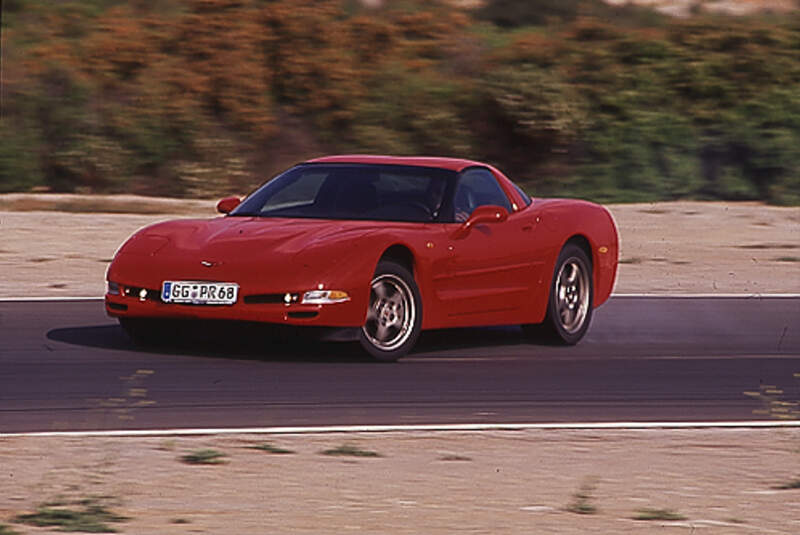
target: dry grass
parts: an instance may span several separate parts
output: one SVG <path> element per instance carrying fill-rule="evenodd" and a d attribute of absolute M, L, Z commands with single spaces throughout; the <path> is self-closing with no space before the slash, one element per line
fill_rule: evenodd
<path fill-rule="evenodd" d="M 52 527 L 65 532 L 104 533 L 112 533 L 117 531 L 108 524 L 126 522 L 128 518 L 113 512 L 108 508 L 108 504 L 103 501 L 93 498 L 89 498 L 68 504 L 46 504 L 39 506 L 35 512 L 18 515 L 14 518 L 14 522 L 39 527 Z"/>
<path fill-rule="evenodd" d="M 743 249 L 758 250 L 783 249 L 796 249 L 800 248 L 800 245 L 796 244 L 784 243 L 761 243 L 757 244 L 753 244 L 741 245 L 737 247 Z"/>
<path fill-rule="evenodd" d="M 335 456 L 367 457 L 372 458 L 382 457 L 382 455 L 374 451 L 366 450 L 350 444 L 346 444 L 333 448 L 324 450 L 320 452 L 322 455 Z"/>
<path fill-rule="evenodd" d="M 181 461 L 187 464 L 195 464 L 210 465 L 223 464 L 227 462 L 226 459 L 227 456 L 223 453 L 212 449 L 200 449 L 180 457 Z"/>
<path fill-rule="evenodd" d="M 472 458 L 465 456 L 457 454 L 446 454 L 441 456 L 438 460 L 442 461 L 451 462 L 455 461 L 456 462 L 467 462 L 472 461 Z"/>
<path fill-rule="evenodd" d="M 800 489 L 800 478 L 798 478 L 790 481 L 784 484 L 778 486 L 775 488 L 782 490 L 789 490 Z"/>
<path fill-rule="evenodd" d="M 272 454 L 294 454 L 295 452 L 291 450 L 276 446 L 269 443 L 264 443 L 257 445 L 253 446 L 249 446 L 249 448 L 261 451 Z"/>
<path fill-rule="evenodd" d="M 677 521 L 686 520 L 685 516 L 672 510 L 662 509 L 645 508 L 637 511 L 637 514 L 633 518 L 634 520 L 647 521 Z"/>
<path fill-rule="evenodd" d="M 586 515 L 598 513 L 597 508 L 593 503 L 594 497 L 594 493 L 596 486 L 596 478 L 588 478 L 581 486 L 577 492 L 573 494 L 573 501 L 567 506 L 566 510 L 573 513 Z"/>

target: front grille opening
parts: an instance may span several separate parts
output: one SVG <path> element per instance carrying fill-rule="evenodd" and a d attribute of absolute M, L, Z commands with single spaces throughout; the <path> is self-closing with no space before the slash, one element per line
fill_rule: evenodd
<path fill-rule="evenodd" d="M 282 304 L 285 302 L 284 299 L 285 293 L 283 294 L 258 294 L 248 295 L 244 297 L 244 304 Z"/>
<path fill-rule="evenodd" d="M 318 311 L 292 311 L 288 313 L 288 317 L 294 319 L 308 319 L 316 317 L 319 314 Z"/>

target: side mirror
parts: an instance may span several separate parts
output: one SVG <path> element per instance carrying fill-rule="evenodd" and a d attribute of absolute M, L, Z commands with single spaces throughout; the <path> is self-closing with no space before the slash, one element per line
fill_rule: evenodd
<path fill-rule="evenodd" d="M 474 210 L 467 221 L 462 224 L 456 231 L 453 237 L 458 238 L 466 236 L 474 225 L 485 224 L 503 222 L 507 220 L 509 213 L 507 209 L 503 207 L 495 205 L 483 205 Z"/>
<path fill-rule="evenodd" d="M 241 202 L 239 197 L 232 196 L 224 198 L 217 203 L 216 207 L 217 211 L 223 214 L 228 214 L 238 206 Z"/>

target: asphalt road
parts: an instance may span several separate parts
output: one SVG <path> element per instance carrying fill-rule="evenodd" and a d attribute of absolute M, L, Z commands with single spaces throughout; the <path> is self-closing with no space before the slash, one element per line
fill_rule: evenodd
<path fill-rule="evenodd" d="M 518 328 L 467 329 L 424 333 L 416 352 L 397 364 L 375 364 L 361 360 L 353 344 L 314 342 L 307 331 L 277 331 L 248 325 L 226 330 L 203 329 L 178 333 L 196 340 L 144 351 L 133 347 L 114 320 L 106 318 L 101 301 L 53 302 L 0 302 L 0 432 L 71 430 L 442 423 L 505 423 L 623 421 L 702 421 L 758 419 L 759 404 L 743 394 L 767 383 L 784 389 L 786 399 L 800 399 L 800 382 L 792 376 L 800 370 L 800 298 L 647 298 L 617 297 L 597 310 L 588 336 L 579 346 L 568 348 L 526 342 Z"/>

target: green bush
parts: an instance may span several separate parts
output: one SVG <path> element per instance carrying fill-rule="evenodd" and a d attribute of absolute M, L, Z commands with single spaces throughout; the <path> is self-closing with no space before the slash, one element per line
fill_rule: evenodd
<path fill-rule="evenodd" d="M 40 140 L 32 127 L 25 125 L 14 124 L 11 118 L 5 118 L 0 125 L 0 187 L 0 193 L 30 190 L 43 184 L 43 176 L 40 157 L 37 150 L 40 146 Z"/>
<path fill-rule="evenodd" d="M 633 6 L 611 6 L 600 0 L 486 1 L 480 9 L 462 10 L 442 1 L 406 0 L 371 8 L 353 0 L 324 0 L 303 8 L 292 0 L 178 0 L 123 2 L 112 0 L 48 3 L 17 0 L 4 4 L 3 32 L 5 45 L 0 156 L 0 192 L 47 188 L 54 191 L 121 192 L 179 196 L 213 196 L 249 190 L 286 164 L 324 153 L 353 152 L 463 156 L 496 164 L 535 195 L 579 196 L 601 201 L 648 201 L 690 198 L 764 201 L 779 204 L 800 204 L 800 27 L 792 18 L 694 16 L 681 21 Z"/>

